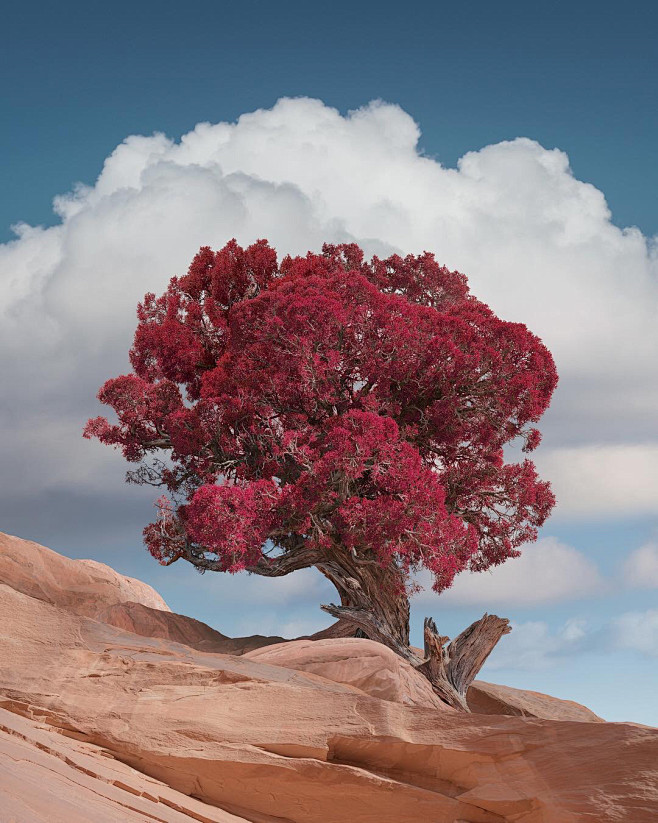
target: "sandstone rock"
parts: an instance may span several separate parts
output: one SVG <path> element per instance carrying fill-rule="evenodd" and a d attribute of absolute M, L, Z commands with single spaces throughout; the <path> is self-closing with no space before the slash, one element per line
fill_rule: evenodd
<path fill-rule="evenodd" d="M 26 593 L 27 583 L 0 586 L 0 702 L 7 731 L 2 741 L 5 753 L 0 770 L 0 809 L 8 809 L 18 821 L 174 820 L 173 811 L 187 819 L 218 821 L 248 820 L 254 823 L 444 823 L 570 823 L 616 821 L 651 823 L 658 807 L 658 730 L 631 724 L 565 721 L 477 714 L 468 715 L 408 701 L 416 686 L 397 692 L 386 679 L 376 679 L 376 661 L 392 672 L 393 662 L 376 653 L 368 641 L 325 641 L 316 652 L 304 640 L 274 648 L 240 657 L 199 650 L 164 637 L 142 637 Z M 347 649 L 356 652 L 355 673 L 350 670 Z M 323 676 L 310 668 L 325 667 Z"/>
<path fill-rule="evenodd" d="M 492 684 L 477 680 L 471 686 L 467 694 L 467 702 L 472 712 L 483 714 L 494 714 L 540 718 L 558 720 L 589 722 L 606 722 L 589 709 L 575 702 L 556 698 L 541 693 Z"/>
<path fill-rule="evenodd" d="M 223 653 L 240 654 L 269 644 L 283 642 L 281 637 L 254 636 L 241 638 L 230 638 L 195 619 L 173 613 L 159 594 L 150 586 L 136 579 L 121 575 L 106 565 L 92 560 L 72 560 L 36 543 L 0 533 L 0 582 L 33 597 L 140 635 L 172 640 L 198 649 Z"/>
<path fill-rule="evenodd" d="M 156 610 L 169 611 L 169 607 L 158 593 L 146 583 L 117 573 L 107 565 L 91 560 L 72 560 L 36 543 L 0 533 L 0 582 L 40 600 L 66 608 L 76 613 L 93 616 L 116 604 L 135 602 Z"/>
<path fill-rule="evenodd" d="M 186 616 L 151 608 L 141 603 L 130 602 L 115 604 L 96 613 L 95 619 L 141 636 L 166 639 L 200 650 L 219 653 L 239 655 L 249 651 L 273 644 L 284 642 L 282 637 L 267 637 L 258 635 L 239 638 L 230 638 L 199 621 Z"/>
<path fill-rule="evenodd" d="M 351 638 L 343 638 L 332 640 L 298 640 L 275 645 L 269 645 L 246 654 L 249 659 L 316 674 L 328 680 L 353 686 L 363 692 L 380 699 L 412 706 L 421 706 L 443 711 L 453 711 L 436 696 L 426 678 L 416 672 L 412 666 L 382 644 L 365 639 Z"/>
<path fill-rule="evenodd" d="M 114 758 L 111 753 L 100 747 L 68 738 L 56 732 L 46 724 L 33 721 L 0 708 L 0 819 L 5 823 L 74 823 L 80 821 L 99 823 L 144 823 L 147 819 L 164 823 L 189 823 L 191 819 L 213 823 L 243 823 L 244 819 L 189 797 L 152 778 L 147 777 Z"/>

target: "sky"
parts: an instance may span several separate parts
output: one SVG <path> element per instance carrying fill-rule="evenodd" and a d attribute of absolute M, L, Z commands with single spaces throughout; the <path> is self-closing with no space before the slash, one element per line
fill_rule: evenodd
<path fill-rule="evenodd" d="M 442 633 L 454 635 L 486 611 L 509 617 L 515 629 L 497 647 L 482 673 L 484 679 L 580 701 L 608 719 L 658 724 L 658 254 L 658 162 L 656 11 L 647 4 L 622 11 L 618 4 L 362 3 L 154 3 L 16 4 L 5 11 L 0 39 L 3 125 L 0 131 L 0 380 L 0 529 L 46 545 L 71 557 L 91 557 L 155 585 L 174 610 L 202 619 L 227 634 L 303 634 L 328 624 L 318 604 L 334 599 L 333 589 L 316 571 L 304 571 L 280 580 L 198 573 L 179 564 L 161 569 L 142 548 L 141 528 L 153 518 L 152 493 L 125 485 L 122 457 L 80 436 L 86 418 L 103 412 L 94 395 L 106 378 L 127 371 L 137 301 L 148 291 L 162 292 L 171 276 L 184 273 L 198 246 L 268 237 L 281 253 L 318 250 L 323 241 L 357 241 L 370 253 L 434 251 L 439 261 L 468 275 L 473 292 L 503 318 L 526 323 L 552 350 L 562 380 L 542 424 L 544 440 L 535 457 L 541 475 L 552 481 L 559 502 L 536 543 L 493 573 L 463 576 L 440 598 L 426 590 L 413 600 L 412 641 L 419 643 L 423 616 L 433 615 Z"/>

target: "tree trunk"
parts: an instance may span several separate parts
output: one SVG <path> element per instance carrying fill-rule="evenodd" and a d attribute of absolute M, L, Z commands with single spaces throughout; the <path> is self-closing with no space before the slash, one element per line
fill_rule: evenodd
<path fill-rule="evenodd" d="M 328 604 L 320 607 L 340 620 L 335 630 L 342 634 L 342 626 L 351 626 L 350 634 L 354 636 L 356 629 L 361 630 L 366 637 L 383 643 L 404 656 L 409 652 L 409 626 L 410 608 L 402 577 L 394 567 L 384 568 L 376 561 L 360 559 L 346 551 L 336 550 L 331 556 L 316 563 L 316 567 L 334 584 L 341 598 L 341 605 Z"/>
<path fill-rule="evenodd" d="M 399 572 L 395 567 L 383 568 L 376 562 L 357 558 L 345 551 L 337 550 L 330 558 L 316 563 L 317 568 L 336 586 L 341 598 L 341 605 L 328 604 L 320 607 L 339 620 L 328 629 L 311 636 L 315 639 L 330 637 L 363 636 L 382 643 L 406 660 L 428 679 L 437 695 L 449 705 L 459 710 L 468 712 L 466 692 L 492 650 L 503 635 L 511 631 L 508 619 L 486 614 L 453 640 L 439 635 L 434 620 L 426 617 L 424 632 L 424 658 L 409 647 L 409 601 Z"/>

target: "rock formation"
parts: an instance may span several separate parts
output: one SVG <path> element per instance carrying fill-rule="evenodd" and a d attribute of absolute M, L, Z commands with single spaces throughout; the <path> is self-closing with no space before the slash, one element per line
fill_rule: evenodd
<path fill-rule="evenodd" d="M 0 533 L 0 582 L 31 597 L 66 609 L 76 614 L 95 617 L 108 608 L 120 604 L 133 602 L 159 611 L 170 612 L 169 608 L 160 595 L 150 586 L 138 580 L 121 575 L 106 565 L 92 560 L 72 560 L 36 543 Z"/>
<path fill-rule="evenodd" d="M 487 683 L 482 681 L 474 681 L 467 695 L 469 707 L 472 712 L 483 714 L 498 714 L 549 719 L 553 720 L 589 722 L 605 722 L 589 709 L 575 702 L 561 699 L 535 692 Z"/>
<path fill-rule="evenodd" d="M 389 650 L 366 639 L 279 642 L 263 648 L 264 637 L 251 644 L 244 639 L 236 643 L 204 625 L 172 613 L 152 589 L 87 561 L 72 561 L 18 538 L 1 538 L 0 543 L 0 817 L 1 823 L 75 823 L 79 821 L 252 821 L 256 823 L 444 823 L 569 823 L 614 821 L 655 822 L 658 808 L 658 730 L 633 724 L 605 723 L 582 707 L 537 694 L 480 683 L 470 698 L 477 714 L 463 715 L 438 702 L 422 677 Z"/>

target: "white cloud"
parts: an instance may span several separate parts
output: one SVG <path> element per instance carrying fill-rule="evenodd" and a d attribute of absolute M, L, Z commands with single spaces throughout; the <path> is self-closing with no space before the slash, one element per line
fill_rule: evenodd
<path fill-rule="evenodd" d="M 93 398 L 102 381 L 128 368 L 127 353 L 134 329 L 136 304 L 146 291 L 162 291 L 172 275 L 183 273 L 200 244 L 219 247 L 234 235 L 243 244 L 265 236 L 283 253 L 318 249 L 323 241 L 358 240 L 369 253 L 434 251 L 440 261 L 467 273 L 475 294 L 506 318 L 527 323 L 553 350 L 563 379 L 547 421 L 549 446 L 599 439 L 609 445 L 643 437 L 654 450 L 658 381 L 654 380 L 658 335 L 655 249 L 639 231 L 614 227 L 602 192 L 572 177 L 566 154 L 523 138 L 486 147 L 461 158 L 457 169 L 447 169 L 418 151 L 419 127 L 398 106 L 376 103 L 345 116 L 313 99 L 280 100 L 273 108 L 241 116 L 237 123 L 200 124 L 177 143 L 162 135 L 127 138 L 108 158 L 96 183 L 55 199 L 62 224 L 48 229 L 20 226 L 16 240 L 0 246 L 0 375 L 4 392 L 0 424 L 7 435 L 0 449 L 8 490 L 35 493 L 47 487 L 105 488 L 121 482 L 122 470 L 106 451 L 78 440 L 85 417 L 99 412 Z M 622 483 L 618 494 L 610 492 L 615 481 L 608 479 L 601 499 L 586 487 L 596 469 L 575 478 L 569 461 L 589 454 L 555 452 L 547 460 L 567 508 L 590 511 L 645 509 L 655 497 L 646 489 L 654 475 L 636 454 L 617 452 L 616 468 L 639 465 L 647 484 Z"/>
<path fill-rule="evenodd" d="M 555 512 L 561 516 L 595 516 L 599 517 L 640 514 L 655 514 L 658 510 L 658 444 L 653 443 L 622 445 L 601 445 L 539 450 L 536 454 L 535 461 L 542 477 L 550 480 L 558 501 Z"/>
<path fill-rule="evenodd" d="M 573 618 L 566 621 L 564 625 L 553 633 L 546 622 L 540 621 L 517 623 L 512 622 L 512 632 L 504 637 L 494 649 L 486 664 L 487 670 L 510 669 L 519 669 L 532 670 L 546 668 L 557 663 L 562 657 L 580 652 L 588 638 L 589 632 L 587 624 L 582 620 Z"/>
<path fill-rule="evenodd" d="M 658 657 L 658 609 L 650 609 L 643 612 L 627 612 L 612 621 L 612 642 L 618 648 L 636 651 L 646 655 Z"/>
<path fill-rule="evenodd" d="M 573 655 L 610 653 L 611 650 L 631 651 L 650 658 L 658 657 L 658 609 L 649 609 L 645 611 L 633 611 L 624 613 L 605 622 L 597 628 L 578 618 L 571 618 L 556 630 L 552 630 L 547 622 L 541 621 L 531 621 L 523 623 L 511 622 L 512 632 L 504 637 L 495 648 L 486 664 L 487 669 L 542 669 L 561 663 L 566 657 Z"/>
<path fill-rule="evenodd" d="M 415 597 L 414 603 L 448 607 L 474 605 L 487 609 L 498 607 L 509 607 L 537 605 L 581 598 L 605 591 L 605 584 L 595 564 L 580 552 L 552 537 L 547 537 L 523 547 L 521 557 L 511 560 L 487 572 L 460 574 L 450 589 L 439 596 L 431 591 L 429 575 L 421 574 L 419 580 L 426 590 Z"/>
<path fill-rule="evenodd" d="M 624 575 L 626 580 L 629 585 L 645 588 L 658 588 L 658 544 L 654 543 L 647 543 L 630 554 L 624 564 Z"/>

